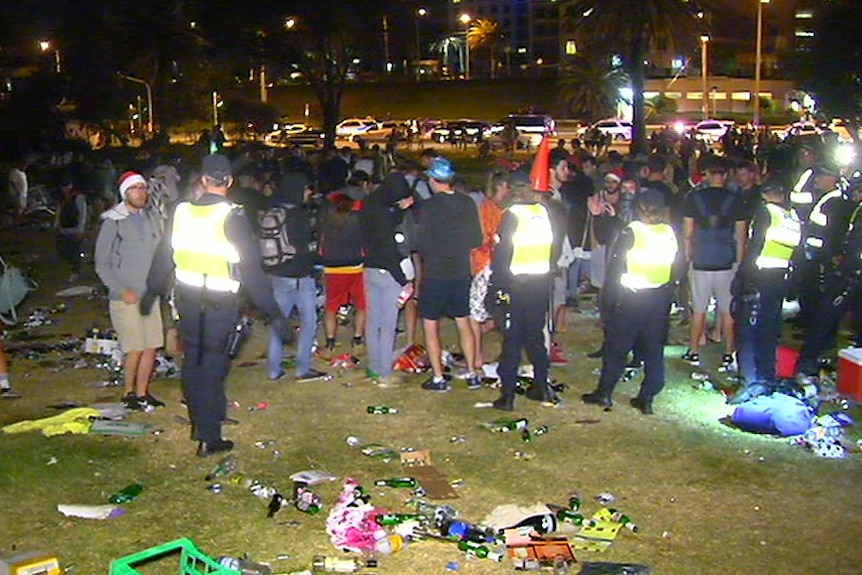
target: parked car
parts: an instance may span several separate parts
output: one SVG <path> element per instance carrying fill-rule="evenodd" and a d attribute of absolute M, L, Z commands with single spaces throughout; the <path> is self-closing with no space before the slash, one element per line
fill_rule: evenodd
<path fill-rule="evenodd" d="M 551 116 L 544 114 L 511 114 L 491 127 L 491 132 L 496 135 L 500 135 L 508 129 L 512 128 L 517 131 L 519 141 L 523 141 L 526 146 L 537 146 L 545 135 L 554 135 L 556 132 L 556 125 L 554 120 Z"/>
<path fill-rule="evenodd" d="M 264 138 L 265 143 L 273 145 L 277 145 L 284 142 L 283 141 L 291 135 L 303 133 L 308 130 L 310 127 L 303 123 L 297 123 L 293 124 L 284 124 L 270 132 Z"/>
<path fill-rule="evenodd" d="M 460 120 L 446 122 L 439 126 L 434 128 L 431 139 L 439 143 L 457 143 L 462 141 L 466 138 L 467 143 L 476 143 L 488 137 L 491 132 L 489 123 L 475 120 L 469 120 L 464 119 Z"/>
<path fill-rule="evenodd" d="M 305 130 L 286 135 L 279 143 L 280 145 L 291 146 L 297 146 L 305 148 L 322 148 L 324 143 L 325 135 L 323 131 L 319 129 L 306 126 Z"/>
<path fill-rule="evenodd" d="M 711 143 L 719 141 L 727 132 L 734 125 L 734 121 L 712 120 L 708 119 L 697 123 L 693 128 L 693 134 L 695 138 Z"/>
<path fill-rule="evenodd" d="M 364 118 L 349 118 L 342 121 L 336 126 L 336 137 L 352 138 L 358 135 L 362 135 L 371 130 L 377 128 L 378 122 L 374 119 L 370 117 Z"/>
<path fill-rule="evenodd" d="M 801 136 L 820 135 L 822 132 L 821 128 L 814 122 L 797 122 L 786 127 L 785 129 L 778 132 L 780 139 L 784 140 L 790 137 Z"/>
<path fill-rule="evenodd" d="M 630 121 L 618 119 L 610 118 L 596 122 L 588 127 L 582 128 L 577 132 L 580 138 L 590 130 L 597 129 L 603 134 L 609 134 L 615 140 L 631 140 L 632 134 L 632 125 Z"/>

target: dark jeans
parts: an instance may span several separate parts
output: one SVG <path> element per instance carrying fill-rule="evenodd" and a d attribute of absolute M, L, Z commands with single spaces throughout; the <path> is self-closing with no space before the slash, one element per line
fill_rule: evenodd
<path fill-rule="evenodd" d="M 516 279 L 510 290 L 511 301 L 509 329 L 505 331 L 498 370 L 503 394 L 513 396 L 516 388 L 518 367 L 521 359 L 521 349 L 525 350 L 528 358 L 534 368 L 534 383 L 547 384 L 550 361 L 545 343 L 543 330 L 546 322 L 549 304 L 551 279 L 545 275 L 536 278 Z"/>
<path fill-rule="evenodd" d="M 668 327 L 672 290 L 667 287 L 632 292 L 625 289 L 618 306 L 609 309 L 605 317 L 605 340 L 602 367 L 597 392 L 609 399 L 625 369 L 628 353 L 637 347 L 638 356 L 644 363 L 644 377 L 638 396 L 649 401 L 661 391 L 665 384 L 664 367 L 664 345 Z"/>
<path fill-rule="evenodd" d="M 796 370 L 798 374 L 809 375 L 817 375 L 819 371 L 818 361 L 821 355 L 834 341 L 840 321 L 852 303 L 859 298 L 858 294 L 862 288 L 859 283 L 852 283 L 847 279 L 833 275 L 828 277 L 825 283 L 827 287 L 820 301 L 816 311 L 816 321 L 809 327 L 803 344 Z"/>
<path fill-rule="evenodd" d="M 739 374 L 748 385 L 757 382 L 774 383 L 776 375 L 776 349 L 780 337 L 782 305 L 787 291 L 787 286 L 783 272 L 779 273 L 761 272 L 754 280 L 757 291 L 756 304 L 745 302 L 735 296 L 735 307 L 738 311 L 735 318 L 736 339 Z"/>
<path fill-rule="evenodd" d="M 178 286 L 176 290 L 176 304 L 180 316 L 179 326 L 185 353 L 181 374 L 183 391 L 192 424 L 192 438 L 205 442 L 212 442 L 221 439 L 221 422 L 226 418 L 226 400 L 224 382 L 229 370 L 229 359 L 226 352 L 227 339 L 238 318 L 238 297 L 234 294 L 208 292 L 204 303 L 199 289 Z"/>

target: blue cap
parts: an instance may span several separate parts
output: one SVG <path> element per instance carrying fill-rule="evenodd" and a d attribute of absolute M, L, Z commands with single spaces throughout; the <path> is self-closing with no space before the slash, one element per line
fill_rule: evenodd
<path fill-rule="evenodd" d="M 446 182 L 450 181 L 454 178 L 455 174 L 450 162 L 446 158 L 438 157 L 432 161 L 429 169 L 425 172 L 428 177 L 436 180 Z"/>

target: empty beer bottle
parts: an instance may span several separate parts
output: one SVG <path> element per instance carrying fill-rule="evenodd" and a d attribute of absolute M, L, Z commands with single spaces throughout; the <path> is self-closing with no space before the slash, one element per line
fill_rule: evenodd
<path fill-rule="evenodd" d="M 582 504 L 580 496 L 577 492 L 572 492 L 569 497 L 568 504 L 569 502 L 569 508 L 573 511 L 578 511 Z"/>
<path fill-rule="evenodd" d="M 617 523 L 621 523 L 625 527 L 633 532 L 637 533 L 639 530 L 639 526 L 631 520 L 631 518 L 619 511 L 610 507 L 608 511 L 611 515 L 610 520 Z"/>
<path fill-rule="evenodd" d="M 219 477 L 227 475 L 236 470 L 237 466 L 237 460 L 235 454 L 229 454 L 217 462 L 210 472 L 205 476 L 205 480 L 211 481 Z"/>
<path fill-rule="evenodd" d="M 380 479 L 374 481 L 374 486 L 386 486 L 400 488 L 414 488 L 418 486 L 416 479 L 412 477 L 400 477 L 396 478 Z"/>
<path fill-rule="evenodd" d="M 534 429 L 532 432 L 534 436 L 541 436 L 547 434 L 549 430 L 548 426 L 544 425 L 543 425 Z"/>
<path fill-rule="evenodd" d="M 555 514 L 558 521 L 571 523 L 575 525 L 580 526 L 585 523 L 586 519 L 583 515 L 575 511 L 566 509 L 559 509 Z"/>
<path fill-rule="evenodd" d="M 550 513 L 530 516 L 509 527 L 511 529 L 531 528 L 540 534 L 545 534 L 554 532 L 557 528 L 557 520 L 555 515 Z"/>
<path fill-rule="evenodd" d="M 133 501 L 144 489 L 143 485 L 138 483 L 134 483 L 127 486 L 110 496 L 108 500 L 110 503 L 119 504 L 127 503 Z"/>
<path fill-rule="evenodd" d="M 492 551 L 486 546 L 476 542 L 468 540 L 462 540 L 458 542 L 458 548 L 463 551 L 481 558 L 485 558 L 498 562 L 502 561 L 502 555 Z"/>
<path fill-rule="evenodd" d="M 319 555 L 313 558 L 312 565 L 312 570 L 316 572 L 352 573 L 364 568 L 377 568 L 377 561 L 374 559 L 363 560 L 358 558 L 330 557 Z"/>
<path fill-rule="evenodd" d="M 525 418 L 518 418 L 520 419 L 510 420 L 504 419 L 495 421 L 496 430 L 500 432 L 505 432 L 522 429 L 526 428 L 528 424 L 528 420 Z"/>
<path fill-rule="evenodd" d="M 375 516 L 375 522 L 381 526 L 388 526 L 401 524 L 408 521 L 414 521 L 423 522 L 427 520 L 426 516 L 419 514 L 393 513 L 388 513 Z"/>
<path fill-rule="evenodd" d="M 381 405 L 377 405 L 375 406 L 371 405 L 367 406 L 366 410 L 368 414 L 394 414 L 398 413 L 398 409 L 390 407 Z"/>
<path fill-rule="evenodd" d="M 526 442 L 530 442 L 532 439 L 532 435 L 529 429 L 530 428 L 525 427 L 521 429 L 521 437 L 522 441 Z"/>

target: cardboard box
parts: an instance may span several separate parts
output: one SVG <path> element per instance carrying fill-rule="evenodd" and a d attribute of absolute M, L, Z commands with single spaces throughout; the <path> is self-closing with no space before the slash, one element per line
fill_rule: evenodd
<path fill-rule="evenodd" d="M 839 359 L 837 389 L 839 393 L 855 398 L 858 401 L 862 402 L 862 348 L 847 348 L 839 351 Z"/>
<path fill-rule="evenodd" d="M 447 477 L 434 466 L 431 460 L 430 451 L 426 450 L 419 450 L 411 452 L 405 452 L 401 454 L 401 463 L 403 467 L 408 468 L 409 474 L 414 477 L 425 491 L 428 498 L 433 499 L 449 499 L 460 498 L 454 490 Z"/>

